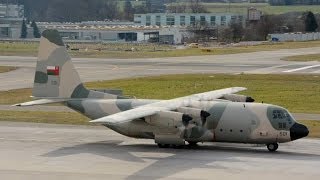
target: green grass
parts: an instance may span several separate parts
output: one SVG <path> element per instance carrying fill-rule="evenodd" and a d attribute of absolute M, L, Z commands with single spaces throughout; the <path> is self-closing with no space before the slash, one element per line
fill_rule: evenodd
<path fill-rule="evenodd" d="M 0 45 L 0 55 L 5 56 L 13 56 L 18 55 L 25 56 L 36 56 L 38 51 L 38 44 L 40 43 L 34 43 L 24 42 L 26 43 L 18 42 L 9 43 L 7 42 L 1 42 Z"/>
<path fill-rule="evenodd" d="M 291 56 L 283 58 L 282 60 L 291 61 L 300 61 L 304 62 L 309 61 L 320 61 L 320 54 L 308 54 L 310 55 L 305 55 Z"/>
<path fill-rule="evenodd" d="M 3 73 L 12 71 L 18 69 L 16 67 L 4 66 L 0 66 L 0 73 Z"/>
<path fill-rule="evenodd" d="M 134 96 L 138 98 L 161 99 L 169 99 L 207 91 L 235 86 L 240 86 L 249 88 L 243 94 L 249 95 L 255 98 L 257 102 L 262 102 L 280 105 L 289 109 L 290 111 L 298 113 L 320 113 L 320 106 L 319 102 L 320 96 L 320 76 L 306 75 L 225 75 L 221 74 L 209 75 L 204 74 L 202 75 L 173 75 L 154 77 L 141 78 L 87 83 L 88 88 L 115 88 L 123 89 L 125 94 Z"/>
<path fill-rule="evenodd" d="M 312 121 L 308 120 L 304 120 L 302 121 L 298 121 L 301 123 L 307 126 L 310 132 L 308 137 L 316 138 L 320 138 L 320 121 Z"/>
<path fill-rule="evenodd" d="M 72 112 L 44 112 L 24 111 L 0 111 L 0 121 L 4 121 L 25 122 L 44 123 L 61 124 L 65 124 L 84 125 L 89 125 L 89 119 L 82 115 L 78 113 Z"/>
<path fill-rule="evenodd" d="M 224 3 L 205 3 L 205 5 L 210 12 L 214 12 L 218 13 L 227 12 L 243 14 L 247 14 L 247 8 L 250 7 L 254 7 L 266 14 L 281 14 L 291 12 L 300 12 L 311 11 L 315 13 L 320 13 L 320 5 L 305 5 L 285 6 L 271 6 L 267 3 L 230 3 L 232 4 Z"/>
<path fill-rule="evenodd" d="M 260 45 L 250 46 L 231 47 L 213 48 L 210 52 L 204 51 L 201 49 L 189 48 L 191 49 L 173 49 L 173 46 L 162 45 L 138 44 L 91 44 L 87 45 L 83 44 L 75 44 L 70 46 L 76 48 L 82 49 L 79 51 L 68 51 L 74 57 L 80 57 L 103 58 L 121 58 L 125 59 L 132 58 L 146 58 L 169 57 L 194 56 L 199 55 L 213 55 L 232 54 L 253 52 L 262 51 L 269 51 L 283 49 L 292 49 L 314 47 L 320 47 L 320 41 L 310 41 L 308 42 L 294 42 L 272 43 L 265 43 Z M 16 43 L 0 43 L 0 55 L 7 55 L 30 56 L 36 56 L 39 43 L 24 43 L 18 42 Z M 134 47 L 136 51 L 126 51 L 132 47 Z M 89 50 L 85 51 L 86 47 Z M 96 50 L 100 48 L 100 51 Z"/>
<path fill-rule="evenodd" d="M 123 89 L 125 94 L 139 98 L 158 99 L 169 99 L 207 91 L 235 86 L 241 86 L 249 88 L 243 94 L 249 95 L 255 98 L 257 102 L 262 102 L 279 105 L 287 108 L 291 111 L 297 113 L 320 113 L 320 106 L 319 102 L 320 96 L 320 76 L 310 75 L 244 75 L 204 74 L 202 75 L 173 75 L 154 77 L 139 78 L 129 79 L 86 83 L 87 87 L 94 89 L 112 88 L 117 89 Z M 15 104 L 31 100 L 31 89 L 23 89 L 21 90 L 16 90 L 0 92 L 0 104 Z"/>
<path fill-rule="evenodd" d="M 23 102 L 30 101 L 33 99 L 30 97 L 32 94 L 32 93 L 31 89 L 18 89 L 16 90 L 4 91 L 0 91 L 0 104 L 7 104 L 11 105 Z"/>

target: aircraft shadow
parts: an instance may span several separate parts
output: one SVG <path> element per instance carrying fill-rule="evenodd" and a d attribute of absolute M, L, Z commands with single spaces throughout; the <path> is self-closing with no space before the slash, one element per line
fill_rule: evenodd
<path fill-rule="evenodd" d="M 86 153 L 97 155 L 114 159 L 125 161 L 142 163 L 148 160 L 156 160 L 154 163 L 126 178 L 129 179 L 139 179 L 143 178 L 152 179 L 156 179 L 165 178 L 171 175 L 188 170 L 192 168 L 204 168 L 227 169 L 231 171 L 240 171 L 235 169 L 230 169 L 224 166 L 220 166 L 217 162 L 246 163 L 243 159 L 250 158 L 264 158 L 270 160 L 277 160 L 281 159 L 283 160 L 320 161 L 320 155 L 297 152 L 289 152 L 281 151 L 273 153 L 268 152 L 266 148 L 238 147 L 229 147 L 214 145 L 201 145 L 194 147 L 187 147 L 183 149 L 159 149 L 156 145 L 148 144 L 127 144 L 123 145 L 121 141 L 103 141 L 101 142 L 87 143 L 78 145 L 60 148 L 47 153 L 41 156 L 50 157 L 60 157 Z M 164 157 L 158 157 L 155 155 L 151 157 L 143 157 L 143 154 L 139 157 L 130 152 L 147 153 L 154 153 L 158 152 L 163 153 L 168 153 L 168 156 Z M 241 160 L 237 158 L 241 156 Z"/>

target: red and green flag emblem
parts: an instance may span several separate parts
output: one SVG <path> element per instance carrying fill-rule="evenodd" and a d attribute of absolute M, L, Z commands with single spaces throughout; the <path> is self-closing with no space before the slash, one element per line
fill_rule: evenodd
<path fill-rule="evenodd" d="M 47 75 L 59 76 L 59 72 L 60 70 L 59 66 L 47 66 Z"/>

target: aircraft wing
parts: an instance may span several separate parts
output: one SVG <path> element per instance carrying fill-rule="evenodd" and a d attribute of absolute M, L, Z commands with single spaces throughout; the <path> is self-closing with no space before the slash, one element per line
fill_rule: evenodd
<path fill-rule="evenodd" d="M 138 107 L 137 108 L 115 114 L 91 121 L 89 122 L 97 123 L 114 124 L 118 124 L 128 122 L 135 119 L 138 119 L 153 115 L 154 115 L 160 111 L 170 111 L 175 110 L 180 107 L 186 107 L 191 106 L 193 102 L 198 101 L 208 101 L 220 98 L 224 96 L 226 94 L 231 94 L 246 90 L 246 88 L 238 87 L 231 87 L 233 88 L 222 89 L 204 93 L 196 94 L 170 100 L 166 100 L 146 105 Z"/>
<path fill-rule="evenodd" d="M 242 91 L 247 90 L 247 88 L 241 87 L 232 87 L 230 88 L 222 89 L 208 92 L 196 94 L 184 97 L 182 98 L 190 98 L 194 100 L 203 101 L 212 101 L 212 100 L 220 98 L 227 94 L 232 94 L 237 93 Z"/>
<path fill-rule="evenodd" d="M 98 119 L 89 122 L 98 123 L 115 124 L 128 122 L 132 120 L 141 118 L 153 115 L 160 111 L 161 109 L 162 108 L 154 107 L 146 107 L 142 106 L 142 107 L 137 108 L 126 111 L 125 111 L 111 115 Z"/>

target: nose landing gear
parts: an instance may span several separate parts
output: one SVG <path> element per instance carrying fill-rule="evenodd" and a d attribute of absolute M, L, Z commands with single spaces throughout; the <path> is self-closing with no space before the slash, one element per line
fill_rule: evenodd
<path fill-rule="evenodd" d="M 275 152 L 278 148 L 278 144 L 276 143 L 270 143 L 272 144 L 267 144 L 267 149 L 271 152 Z"/>

